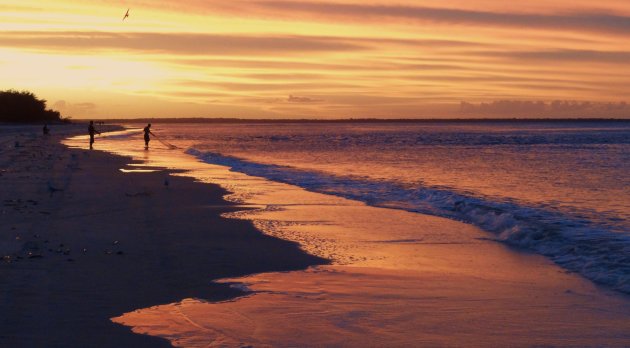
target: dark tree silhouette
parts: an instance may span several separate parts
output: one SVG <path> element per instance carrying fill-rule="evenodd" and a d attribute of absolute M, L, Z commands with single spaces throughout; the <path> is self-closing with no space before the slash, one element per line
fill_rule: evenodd
<path fill-rule="evenodd" d="M 54 110 L 46 109 L 46 100 L 37 98 L 33 93 L 26 91 L 7 90 L 5 91 L 0 91 L 0 122 L 56 122 L 63 121 L 59 112 Z"/>

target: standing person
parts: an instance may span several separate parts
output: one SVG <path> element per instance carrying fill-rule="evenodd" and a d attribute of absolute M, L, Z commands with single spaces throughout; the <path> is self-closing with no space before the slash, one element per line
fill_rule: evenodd
<path fill-rule="evenodd" d="M 150 135 L 154 135 L 150 130 L 151 126 L 150 122 L 143 130 L 144 132 L 145 150 L 148 150 L 149 146 L 150 139 Z"/>
<path fill-rule="evenodd" d="M 49 136 L 49 131 L 50 133 L 48 126 L 47 128 L 47 124 L 45 124 L 42 130 L 43 130 L 43 135 L 47 136 L 48 134 Z"/>
<path fill-rule="evenodd" d="M 88 132 L 90 137 L 90 149 L 93 149 L 94 137 L 95 133 L 97 133 L 100 135 L 101 133 L 97 131 L 94 127 L 94 125 L 93 121 L 90 121 L 88 128 Z"/>

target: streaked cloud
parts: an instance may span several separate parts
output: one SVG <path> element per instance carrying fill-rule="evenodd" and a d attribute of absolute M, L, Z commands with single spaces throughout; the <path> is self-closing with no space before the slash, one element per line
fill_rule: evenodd
<path fill-rule="evenodd" d="M 270 36 L 225 35 L 186 33 L 116 33 L 94 32 L 0 32 L 0 46 L 49 51 L 64 51 L 69 49 L 82 50 L 120 50 L 167 54 L 190 55 L 212 54 L 217 55 L 244 55 L 256 53 L 265 54 L 284 54 L 294 52 L 328 51 L 341 52 L 349 50 L 359 50 L 368 48 L 356 41 L 333 38 L 289 36 Z"/>
<path fill-rule="evenodd" d="M 289 96 L 286 100 L 287 102 L 292 103 L 316 103 L 321 102 L 324 100 L 314 98 L 301 96 L 289 95 Z"/>
<path fill-rule="evenodd" d="M 581 12 L 562 14 L 550 14 L 464 10 L 440 7 L 356 4 L 328 2 L 298 1 L 262 1 L 254 3 L 254 6 L 272 11 L 277 14 L 284 14 L 288 15 L 296 13 L 316 15 L 320 18 L 349 18 L 360 21 L 373 21 L 377 19 L 402 19 L 423 22 L 443 23 L 453 25 L 466 25 L 502 27 L 511 27 L 527 29 L 562 30 L 571 30 L 626 34 L 630 34 L 630 16 L 601 12 L 593 13 Z"/>
<path fill-rule="evenodd" d="M 625 118 L 630 117 L 630 104 L 623 102 L 616 102 L 606 103 L 587 101 L 561 100 L 556 100 L 548 102 L 539 100 L 535 101 L 503 100 L 476 104 L 465 102 L 460 103 L 460 110 L 463 115 L 479 117 L 480 116 L 499 116 L 509 113 L 524 117 L 532 117 L 536 116 L 549 117 L 591 117 L 594 115 L 605 115 L 610 118 L 617 117 L 621 117 Z"/>
<path fill-rule="evenodd" d="M 488 55 L 493 56 L 500 56 L 514 58 L 522 60 L 535 60 L 571 62 L 604 63 L 614 63 L 626 65 L 630 62 L 630 51 L 607 51 L 579 50 L 576 49 L 572 50 L 554 50 L 532 51 L 526 51 L 504 52 L 499 53 L 493 52 L 489 52 Z"/>
<path fill-rule="evenodd" d="M 461 115 L 461 100 L 479 106 L 505 100 L 514 102 L 492 116 L 512 116 L 529 101 L 571 100 L 601 105 L 630 99 L 630 3 L 614 0 L 602 0 L 595 4 L 586 0 L 532 0 L 519 4 L 487 0 L 408 0 L 368 2 L 360 0 L 236 0 L 232 1 L 202 0 L 129 0 L 124 3 L 104 0 L 61 0 L 50 2 L 35 0 L 6 0 L 0 8 L 0 87 L 33 90 L 69 114 L 99 117 L 154 116 L 327 117 L 447 117 Z M 593 116 L 609 115 L 605 107 L 592 107 L 581 110 Z M 120 21 L 128 6 L 132 9 L 129 20 Z"/>

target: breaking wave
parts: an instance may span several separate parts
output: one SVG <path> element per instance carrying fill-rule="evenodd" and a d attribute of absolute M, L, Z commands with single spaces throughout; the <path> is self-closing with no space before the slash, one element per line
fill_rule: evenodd
<path fill-rule="evenodd" d="M 509 245 L 527 249 L 544 255 L 569 271 L 576 272 L 595 282 L 625 293 L 630 293 L 630 237 L 614 216 L 608 217 L 599 212 L 592 212 L 576 209 L 569 211 L 548 204 L 535 206 L 513 200 L 479 196 L 469 192 L 461 192 L 447 187 L 409 186 L 393 182 L 368 180 L 361 178 L 337 176 L 319 172 L 301 170 L 285 166 L 257 163 L 225 155 L 190 148 L 186 152 L 207 163 L 230 167 L 232 171 L 298 186 L 310 191 L 334 195 L 364 202 L 368 205 L 398 209 L 444 217 L 473 224 L 495 235 L 496 239 Z M 588 217 L 595 214 L 601 217 L 596 223 Z"/>

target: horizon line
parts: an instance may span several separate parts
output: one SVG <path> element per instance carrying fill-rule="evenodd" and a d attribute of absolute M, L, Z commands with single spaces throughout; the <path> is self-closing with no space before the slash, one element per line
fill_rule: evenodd
<path fill-rule="evenodd" d="M 143 117 L 139 118 L 117 118 L 93 119 L 87 118 L 73 119 L 69 120 L 70 122 L 77 121 L 79 122 L 92 120 L 96 122 L 148 122 L 189 123 L 193 122 L 206 123 L 362 123 L 400 123 L 404 122 L 411 123 L 436 122 L 600 122 L 604 121 L 613 122 L 630 122 L 630 118 L 600 118 L 590 117 L 558 118 L 520 118 L 516 117 L 510 118 L 394 118 L 390 119 L 386 118 L 337 118 L 333 119 L 311 118 L 279 119 L 263 118 L 213 117 L 172 117 L 160 118 Z"/>

